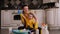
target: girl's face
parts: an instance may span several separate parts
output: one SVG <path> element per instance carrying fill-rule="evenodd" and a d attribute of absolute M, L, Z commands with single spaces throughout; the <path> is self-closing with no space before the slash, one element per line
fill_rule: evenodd
<path fill-rule="evenodd" d="M 25 13 L 28 13 L 28 6 L 25 6 L 23 9 Z"/>
<path fill-rule="evenodd" d="M 33 17 L 30 13 L 29 18 L 30 19 L 34 18 Z"/>

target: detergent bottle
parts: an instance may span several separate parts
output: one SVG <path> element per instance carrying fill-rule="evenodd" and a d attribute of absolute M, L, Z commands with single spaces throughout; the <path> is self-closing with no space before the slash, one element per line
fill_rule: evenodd
<path fill-rule="evenodd" d="M 49 34 L 48 27 L 48 25 L 44 23 L 42 23 L 42 27 L 41 34 Z"/>

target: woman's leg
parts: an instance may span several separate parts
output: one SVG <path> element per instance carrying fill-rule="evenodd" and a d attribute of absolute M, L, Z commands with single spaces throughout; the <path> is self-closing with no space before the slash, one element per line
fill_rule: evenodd
<path fill-rule="evenodd" d="M 18 30 L 24 29 L 25 27 L 24 26 L 20 26 L 19 28 L 18 26 Z"/>
<path fill-rule="evenodd" d="M 36 32 L 36 30 L 32 28 L 28 27 L 25 29 L 30 30 L 29 34 L 35 34 Z"/>
<path fill-rule="evenodd" d="M 36 30 L 35 29 L 31 29 L 31 34 L 36 34 Z"/>
<path fill-rule="evenodd" d="M 39 31 L 39 34 L 41 34 L 41 29 L 42 28 L 38 27 Z"/>

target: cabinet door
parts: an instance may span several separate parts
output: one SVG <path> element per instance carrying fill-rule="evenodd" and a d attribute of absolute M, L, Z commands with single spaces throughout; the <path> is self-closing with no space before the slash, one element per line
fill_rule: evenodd
<path fill-rule="evenodd" d="M 56 25 L 60 26 L 60 8 L 58 11 L 58 24 Z"/>
<path fill-rule="evenodd" d="M 58 2 L 58 0 L 49 0 L 49 2 Z"/>
<path fill-rule="evenodd" d="M 2 10 L 1 13 L 2 13 L 1 20 L 2 18 L 2 23 L 3 25 L 1 26 L 9 26 L 10 23 L 12 23 L 10 17 L 11 19 L 11 15 L 10 11 L 6 10 L 8 11 Z"/>
<path fill-rule="evenodd" d="M 1 26 L 5 25 L 4 24 L 4 13 L 2 9 L 1 11 Z"/>
<path fill-rule="evenodd" d="M 58 26 L 56 27 L 60 26 L 60 9 L 58 8 L 56 8 L 54 12 L 54 26 Z"/>
<path fill-rule="evenodd" d="M 60 10 L 58 8 L 54 8 L 52 9 L 48 9 L 47 14 L 47 22 L 50 26 L 51 28 L 51 26 L 55 27 L 60 26 Z"/>
<path fill-rule="evenodd" d="M 47 23 L 50 25 L 54 25 L 54 13 L 53 9 L 51 10 L 52 9 L 48 9 L 47 12 Z"/>

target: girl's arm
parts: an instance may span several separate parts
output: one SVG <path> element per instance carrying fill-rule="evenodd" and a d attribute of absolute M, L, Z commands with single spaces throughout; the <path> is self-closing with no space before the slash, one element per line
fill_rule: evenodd
<path fill-rule="evenodd" d="M 31 13 L 36 21 L 37 21 L 37 19 L 34 14 L 30 12 L 30 15 Z"/>

